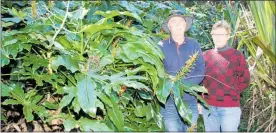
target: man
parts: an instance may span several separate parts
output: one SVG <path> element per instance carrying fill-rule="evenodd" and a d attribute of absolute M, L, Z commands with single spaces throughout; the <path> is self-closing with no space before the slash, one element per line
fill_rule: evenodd
<path fill-rule="evenodd" d="M 198 52 L 198 57 L 195 63 L 195 67 L 191 70 L 191 72 L 186 75 L 182 81 L 188 84 L 193 85 L 200 84 L 205 76 L 196 76 L 199 75 L 203 75 L 205 71 L 205 67 L 203 58 L 199 43 L 195 40 L 191 38 L 185 36 L 185 32 L 191 27 L 193 18 L 189 16 L 183 16 L 182 12 L 174 10 L 166 20 L 164 21 L 163 26 L 164 31 L 170 33 L 170 38 L 162 41 L 158 44 L 163 53 L 165 57 L 163 61 L 164 67 L 166 72 L 171 75 L 175 76 L 180 69 L 184 66 L 186 61 L 190 58 L 190 56 L 197 52 Z M 187 126 L 186 124 L 178 113 L 177 109 L 173 100 L 173 96 L 170 95 L 164 107 L 161 108 L 161 113 L 163 117 L 166 131 L 187 131 Z M 189 107 L 192 111 L 192 122 L 193 126 L 196 126 L 197 119 L 198 117 L 197 98 L 187 93 L 184 93 L 183 100 Z"/>
<path fill-rule="evenodd" d="M 204 58 L 206 65 L 206 75 L 207 75 L 203 81 L 203 84 L 207 89 L 209 93 L 203 95 L 204 100 L 209 104 L 210 114 L 209 114 L 207 109 L 203 108 L 203 115 L 205 126 L 205 131 L 231 131 L 237 132 L 240 121 L 241 112 L 240 105 L 240 93 L 246 88 L 249 83 L 250 79 L 249 71 L 246 62 L 242 53 L 235 49 L 231 48 L 227 45 L 227 41 L 229 40 L 231 31 L 230 25 L 225 21 L 220 21 L 213 25 L 211 33 L 215 47 L 215 48 L 204 52 Z"/>

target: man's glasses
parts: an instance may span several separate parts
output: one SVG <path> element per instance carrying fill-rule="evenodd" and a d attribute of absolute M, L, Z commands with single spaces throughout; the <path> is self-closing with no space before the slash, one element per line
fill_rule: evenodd
<path fill-rule="evenodd" d="M 210 34 L 213 36 L 226 36 L 230 34 L 228 34 Z"/>

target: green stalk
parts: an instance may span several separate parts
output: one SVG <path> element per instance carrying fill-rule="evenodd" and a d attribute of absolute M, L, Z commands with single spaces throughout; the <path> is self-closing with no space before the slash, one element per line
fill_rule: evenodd
<path fill-rule="evenodd" d="M 84 51 L 84 45 L 83 36 L 83 32 L 80 33 L 81 43 L 81 55 L 83 55 Z M 79 20 L 80 25 L 80 29 L 82 29 L 83 25 L 82 27 L 82 20 Z"/>

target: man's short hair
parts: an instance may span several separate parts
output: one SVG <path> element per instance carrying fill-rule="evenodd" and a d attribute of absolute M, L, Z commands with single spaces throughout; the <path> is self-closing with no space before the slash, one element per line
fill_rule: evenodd
<path fill-rule="evenodd" d="M 231 26 L 224 20 L 220 20 L 222 21 L 219 21 L 213 25 L 212 30 L 212 31 L 218 28 L 225 28 L 228 33 L 230 34 L 231 32 Z"/>

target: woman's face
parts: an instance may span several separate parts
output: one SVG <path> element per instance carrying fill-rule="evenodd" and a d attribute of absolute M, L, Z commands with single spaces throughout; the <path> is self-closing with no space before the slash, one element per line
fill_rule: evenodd
<path fill-rule="evenodd" d="M 219 27 L 221 28 L 217 28 L 213 30 L 212 31 L 211 33 L 213 41 L 216 47 L 218 48 L 225 47 L 223 46 L 227 45 L 227 41 L 230 39 L 230 35 L 225 28 Z"/>

